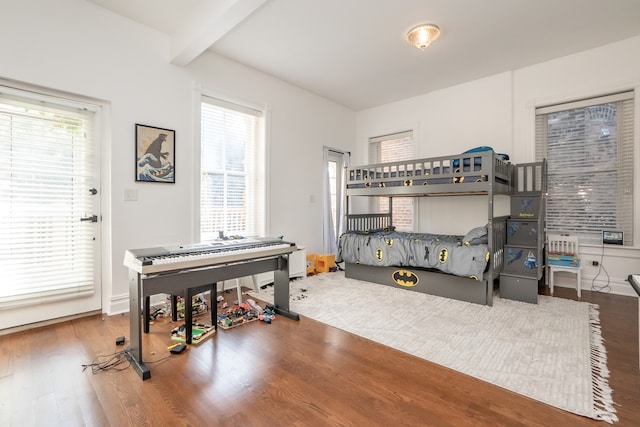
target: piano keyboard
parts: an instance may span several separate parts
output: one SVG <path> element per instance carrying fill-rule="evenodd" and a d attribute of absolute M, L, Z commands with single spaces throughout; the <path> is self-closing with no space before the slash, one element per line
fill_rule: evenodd
<path fill-rule="evenodd" d="M 291 253 L 297 250 L 296 245 L 279 239 L 267 238 L 258 238 L 256 239 L 241 239 L 189 245 L 181 245 L 170 247 L 161 247 L 131 250 L 127 250 L 125 254 L 124 265 L 130 269 L 143 274 L 158 273 L 177 270 L 210 266 L 286 254 Z"/>

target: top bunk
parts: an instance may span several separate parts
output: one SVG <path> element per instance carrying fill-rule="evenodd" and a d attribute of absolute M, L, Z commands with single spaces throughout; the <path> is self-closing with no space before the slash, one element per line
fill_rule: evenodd
<path fill-rule="evenodd" d="M 497 194 L 511 194 L 513 165 L 508 160 L 508 156 L 496 153 L 491 149 L 479 150 L 456 155 L 374 164 L 349 168 L 347 172 L 346 196 L 421 196 L 474 195 Z"/>

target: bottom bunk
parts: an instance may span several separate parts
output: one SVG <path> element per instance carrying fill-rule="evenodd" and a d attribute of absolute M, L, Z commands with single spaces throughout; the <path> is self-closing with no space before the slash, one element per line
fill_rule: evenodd
<path fill-rule="evenodd" d="M 493 297 L 493 280 L 479 280 L 440 272 L 409 267 L 384 267 L 359 264 L 345 263 L 345 277 L 424 293 L 474 303 L 484 305 L 492 305 Z"/>
<path fill-rule="evenodd" d="M 356 225 L 371 219 L 368 215 L 350 215 L 348 219 L 349 231 L 341 236 L 338 261 L 344 263 L 345 277 L 485 305 L 493 306 L 494 283 L 502 270 L 504 249 L 506 238 L 506 217 L 494 217 L 485 227 L 476 227 L 465 236 L 441 236 L 429 234 L 405 233 L 395 232 L 392 226 L 376 221 L 376 226 L 383 226 L 376 230 Z"/>

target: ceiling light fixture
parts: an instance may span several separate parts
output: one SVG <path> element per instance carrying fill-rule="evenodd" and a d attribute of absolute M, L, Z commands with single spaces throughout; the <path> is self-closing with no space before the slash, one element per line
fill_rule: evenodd
<path fill-rule="evenodd" d="M 406 38 L 407 42 L 422 50 L 429 46 L 432 42 L 438 38 L 440 34 L 440 30 L 438 26 L 431 24 L 422 24 L 417 26 L 412 29 L 407 33 Z"/>

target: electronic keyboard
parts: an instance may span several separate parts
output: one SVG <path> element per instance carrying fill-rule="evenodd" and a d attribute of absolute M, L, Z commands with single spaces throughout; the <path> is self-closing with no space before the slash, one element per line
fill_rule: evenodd
<path fill-rule="evenodd" d="M 158 247 L 127 250 L 125 254 L 124 265 L 135 272 L 142 274 L 162 273 L 171 271 L 205 267 L 244 261 L 287 254 L 297 251 L 295 243 L 286 242 L 281 239 L 264 237 L 266 238 L 246 238 L 223 240 L 186 245 L 176 245 L 165 247 Z"/>

